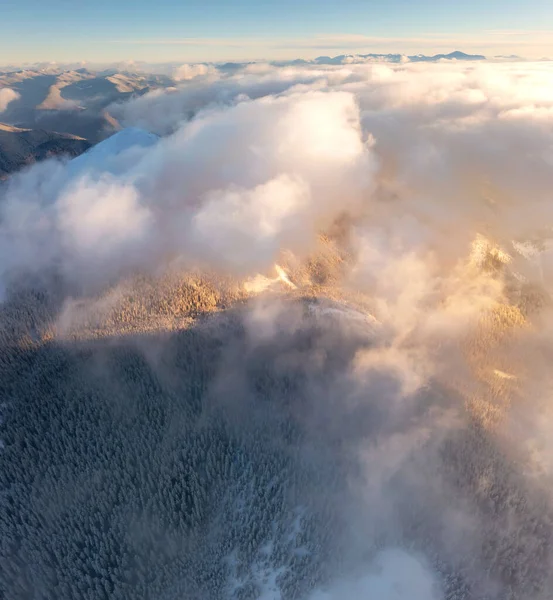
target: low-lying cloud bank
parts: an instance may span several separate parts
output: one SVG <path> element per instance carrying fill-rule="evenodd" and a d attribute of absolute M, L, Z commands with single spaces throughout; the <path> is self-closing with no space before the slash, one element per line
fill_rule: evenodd
<path fill-rule="evenodd" d="M 159 276 L 172 266 L 248 281 L 249 290 L 272 289 L 272 265 L 286 262 L 285 295 L 262 294 L 240 312 L 240 334 L 218 343 L 224 350 L 205 368 L 210 377 L 202 419 L 223 415 L 225 436 L 243 429 L 248 452 L 276 456 L 264 476 L 248 487 L 259 503 L 279 502 L 287 510 L 297 502 L 298 521 L 282 527 L 263 521 L 263 534 L 239 547 L 250 562 L 238 568 L 225 527 L 208 529 L 227 562 L 230 584 L 212 597 L 237 597 L 248 588 L 253 598 L 327 600 L 357 598 L 416 600 L 471 598 L 542 600 L 550 596 L 552 563 L 551 448 L 548 435 L 551 343 L 553 135 L 552 63 L 463 64 L 459 63 L 281 67 L 254 64 L 232 75 L 183 69 L 179 88 L 154 92 L 111 108 L 126 130 L 70 163 L 46 161 L 14 176 L 0 191 L 0 274 L 7 306 L 17 285 L 56 274 L 74 297 L 96 296 L 136 273 Z M 179 363 L 179 352 L 156 351 L 148 341 L 136 343 L 163 385 L 178 387 L 182 369 L 202 362 Z M 318 548 L 325 571 L 291 589 L 284 586 L 286 572 L 302 572 Z M 339 526 L 320 540 L 301 519 L 303 500 L 322 522 L 328 513 Z M 247 519 L 251 505 L 233 489 L 225 514 Z M 309 485 L 286 483 L 291 463 L 310 476 Z M 221 469 L 221 482 L 233 468 L 213 460 L 206 471 Z M 178 393 L 158 400 L 170 413 Z M 113 375 L 120 389 L 131 386 L 126 374 Z M 279 572 L 276 546 L 289 558 Z M 148 405 L 152 417 L 164 423 L 165 416 Z M 275 379 L 263 379 L 268 364 Z M 232 321 L 221 326 L 223 332 L 233 331 Z M 174 577 L 168 566 L 162 576 Z"/>
<path fill-rule="evenodd" d="M 2 205 L 4 273 L 25 268 L 38 272 L 54 265 L 71 280 L 79 284 L 104 283 L 134 269 L 159 267 L 171 258 L 180 258 L 192 266 L 205 265 L 247 276 L 272 265 L 283 247 L 299 253 L 308 250 L 318 232 L 328 227 L 340 212 L 361 206 L 373 183 L 376 163 L 360 125 L 359 111 L 352 94 L 341 92 L 329 94 L 311 91 L 279 98 L 268 97 L 221 110 L 207 111 L 172 135 L 146 147 L 135 145 L 131 134 L 129 151 L 98 156 L 102 147 L 66 166 L 56 163 L 45 163 L 12 179 Z"/>
<path fill-rule="evenodd" d="M 552 134 L 553 102 L 548 85 L 551 65 L 547 63 L 486 65 L 360 65 L 343 68 L 283 68 L 255 65 L 234 76 L 194 81 L 170 91 L 157 91 L 115 107 L 121 122 L 167 136 L 143 148 L 128 135 L 120 155 L 79 159 L 79 168 L 48 161 L 13 178 L 2 197 L 2 278 L 21 267 L 39 271 L 54 265 L 79 284 L 107 281 L 134 268 L 156 268 L 170 257 L 248 275 L 270 266 L 283 248 L 302 253 L 310 249 L 315 236 L 343 214 L 370 214 L 370 228 L 397 237 L 406 250 L 439 252 L 441 260 L 456 261 L 477 234 L 492 235 L 498 243 L 530 236 L 548 220 L 552 183 Z"/>
<path fill-rule="evenodd" d="M 0 88 L 0 113 L 4 112 L 10 103 L 15 100 L 19 98 L 19 94 L 15 91 L 10 88 Z"/>

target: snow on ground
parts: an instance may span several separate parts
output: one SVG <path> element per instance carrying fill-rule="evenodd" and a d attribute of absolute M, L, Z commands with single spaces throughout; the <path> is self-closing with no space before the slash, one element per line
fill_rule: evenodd
<path fill-rule="evenodd" d="M 134 127 L 130 127 L 122 130 L 111 136 L 93 147 L 85 153 L 69 162 L 69 171 L 71 175 L 78 175 L 93 171 L 100 172 L 111 172 L 116 163 L 115 159 L 123 153 L 133 149 L 149 147 L 157 143 L 160 138 L 156 135 L 148 132 L 142 129 Z"/>

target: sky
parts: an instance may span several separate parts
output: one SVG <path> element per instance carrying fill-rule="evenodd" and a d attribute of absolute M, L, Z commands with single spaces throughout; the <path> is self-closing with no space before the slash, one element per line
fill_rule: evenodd
<path fill-rule="evenodd" d="M 0 27 L 0 65 L 42 61 L 94 61 L 145 60 L 154 62 L 308 58 L 326 54 L 371 52 L 431 53 L 458 50 L 492 55 L 513 54 L 534 58 L 553 56 L 553 1 L 544 0 L 325 0 L 155 0 L 2 0 Z"/>

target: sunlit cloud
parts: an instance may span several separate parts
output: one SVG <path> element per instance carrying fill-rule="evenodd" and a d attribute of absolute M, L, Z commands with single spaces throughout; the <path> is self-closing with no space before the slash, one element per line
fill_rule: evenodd
<path fill-rule="evenodd" d="M 4 112 L 7 108 L 10 103 L 16 100 L 20 97 L 19 93 L 11 89 L 12 88 L 0 88 L 0 113 Z"/>

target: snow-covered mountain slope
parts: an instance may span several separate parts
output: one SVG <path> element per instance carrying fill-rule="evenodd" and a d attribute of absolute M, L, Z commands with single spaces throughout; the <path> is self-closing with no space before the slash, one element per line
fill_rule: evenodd
<path fill-rule="evenodd" d="M 129 127 L 122 130 L 96 145 L 80 156 L 72 160 L 68 166 L 70 175 L 74 176 L 88 171 L 93 172 L 117 172 L 119 164 L 118 157 L 127 152 L 130 151 L 151 146 L 157 143 L 159 137 L 142 129 L 133 127 Z"/>

